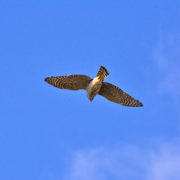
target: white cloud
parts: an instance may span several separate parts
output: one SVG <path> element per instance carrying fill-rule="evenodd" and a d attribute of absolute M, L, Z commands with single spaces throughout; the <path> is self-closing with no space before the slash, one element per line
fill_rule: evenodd
<path fill-rule="evenodd" d="M 180 178 L 180 145 L 176 144 L 172 145 L 173 144 L 169 145 L 168 145 L 161 147 L 160 152 L 156 154 L 154 154 L 154 156 L 151 161 L 151 165 L 149 169 L 148 176 L 148 180 L 179 180 Z"/>
<path fill-rule="evenodd" d="M 169 145 L 162 145 L 157 148 L 153 150 L 147 150 L 135 147 L 123 147 L 114 149 L 102 148 L 98 148 L 86 150 L 82 150 L 75 152 L 73 157 L 65 179 L 72 180 L 120 180 L 128 179 L 133 180 L 175 180 L 180 179 L 180 144 L 171 144 Z"/>

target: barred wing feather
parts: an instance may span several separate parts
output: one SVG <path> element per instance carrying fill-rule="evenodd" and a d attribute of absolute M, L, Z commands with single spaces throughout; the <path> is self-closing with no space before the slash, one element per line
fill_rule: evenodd
<path fill-rule="evenodd" d="M 143 104 L 129 95 L 123 91 L 118 87 L 112 84 L 105 82 L 103 82 L 102 86 L 99 92 L 99 94 L 103 96 L 107 99 L 113 102 L 126 106 L 130 106 L 134 107 L 143 106 Z"/>
<path fill-rule="evenodd" d="M 58 88 L 62 89 L 77 90 L 82 89 L 86 89 L 87 86 L 92 79 L 88 76 L 84 75 L 70 75 L 68 76 L 63 76 L 49 77 L 45 78 L 45 81 L 50 84 Z"/>

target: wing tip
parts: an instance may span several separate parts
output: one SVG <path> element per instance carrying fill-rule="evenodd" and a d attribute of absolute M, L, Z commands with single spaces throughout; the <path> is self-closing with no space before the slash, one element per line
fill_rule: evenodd
<path fill-rule="evenodd" d="M 43 79 L 45 80 L 43 81 L 48 82 L 49 81 L 49 77 L 47 77 Z"/>
<path fill-rule="evenodd" d="M 51 84 L 51 77 L 48 77 L 44 78 L 44 81 L 50 84 Z"/>
<path fill-rule="evenodd" d="M 43 78 L 45 79 L 43 80 L 47 82 L 49 78 L 50 77 L 46 77 L 47 78 Z"/>
<path fill-rule="evenodd" d="M 143 107 L 144 105 L 140 102 L 139 101 L 137 106 L 139 107 Z"/>
<path fill-rule="evenodd" d="M 140 107 L 144 107 L 144 106 L 141 102 Z"/>

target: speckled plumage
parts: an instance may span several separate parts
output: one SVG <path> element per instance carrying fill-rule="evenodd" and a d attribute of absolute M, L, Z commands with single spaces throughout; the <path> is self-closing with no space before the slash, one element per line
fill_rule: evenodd
<path fill-rule="evenodd" d="M 83 89 L 87 90 L 87 95 L 89 100 L 92 101 L 97 94 L 104 96 L 107 99 L 111 101 L 125 106 L 129 106 L 134 107 L 143 106 L 143 104 L 126 93 L 116 86 L 106 82 L 103 82 L 104 80 L 109 74 L 105 67 L 101 66 L 98 72 L 96 77 L 93 79 L 88 76 L 84 75 L 75 75 L 63 76 L 49 77 L 45 78 L 45 81 L 54 86 L 58 88 L 63 89 L 76 90 Z"/>

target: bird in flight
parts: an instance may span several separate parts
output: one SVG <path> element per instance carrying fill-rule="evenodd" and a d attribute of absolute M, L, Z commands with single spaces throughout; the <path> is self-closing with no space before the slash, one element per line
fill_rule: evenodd
<path fill-rule="evenodd" d="M 87 96 L 90 101 L 92 101 L 97 94 L 98 94 L 115 103 L 122 104 L 120 105 L 135 107 L 139 107 L 143 106 L 143 104 L 126 93 L 118 87 L 114 85 L 107 82 L 104 82 L 104 79 L 110 74 L 104 66 L 101 66 L 95 78 L 93 79 L 88 76 L 84 75 L 75 75 L 63 76 L 49 77 L 45 78 L 45 81 L 50 84 L 56 87 L 61 89 L 76 90 L 83 89 L 87 91 Z"/>

